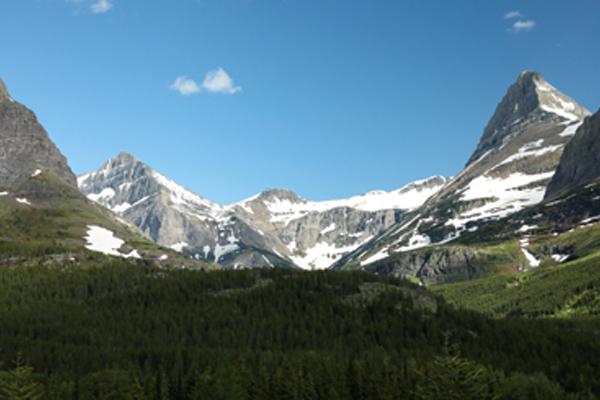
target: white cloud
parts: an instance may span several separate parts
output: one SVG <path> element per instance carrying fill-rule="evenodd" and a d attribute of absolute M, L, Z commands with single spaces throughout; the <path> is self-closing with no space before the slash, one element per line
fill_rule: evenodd
<path fill-rule="evenodd" d="M 174 90 L 185 96 L 195 94 L 202 91 L 211 93 L 234 94 L 241 91 L 242 87 L 236 86 L 232 78 L 228 75 L 226 71 L 219 67 L 206 73 L 205 77 L 201 85 L 198 85 L 194 80 L 184 76 L 177 77 L 174 83 L 170 86 L 170 90 Z"/>
<path fill-rule="evenodd" d="M 511 11 L 505 14 L 504 17 L 505 19 L 522 18 L 524 17 L 520 12 L 515 10 L 516 11 Z"/>
<path fill-rule="evenodd" d="M 197 93 L 200 91 L 200 88 L 195 81 L 185 76 L 178 76 L 175 81 L 170 87 L 171 91 L 172 90 L 178 91 L 180 94 L 185 96 Z"/>
<path fill-rule="evenodd" d="M 234 94 L 241 91 L 241 87 L 235 86 L 234 82 L 228 74 L 223 69 L 219 67 L 218 69 L 212 70 L 207 73 L 204 80 L 202 84 L 202 89 L 206 91 L 215 93 Z"/>
<path fill-rule="evenodd" d="M 519 20 L 514 23 L 512 28 L 515 32 L 524 31 L 529 31 L 533 29 L 536 25 L 536 21 L 532 20 Z"/>
<path fill-rule="evenodd" d="M 99 14 L 108 12 L 109 11 L 113 8 L 113 3 L 112 5 L 111 0 L 98 0 L 96 1 L 90 5 L 90 11 L 95 14 Z"/>

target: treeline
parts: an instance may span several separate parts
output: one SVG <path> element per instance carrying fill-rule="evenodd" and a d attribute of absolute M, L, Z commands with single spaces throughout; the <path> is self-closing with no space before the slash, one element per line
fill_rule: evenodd
<path fill-rule="evenodd" d="M 279 270 L 203 272 L 162 270 L 121 265 L 72 269 L 26 268 L 0 269 L 0 399 L 292 399 L 523 399 L 594 399 L 600 392 L 600 324 L 595 320 L 492 320 L 470 311 L 456 309 L 439 300 L 420 288 L 403 281 L 369 274 L 330 272 L 306 273 Z M 30 398 L 13 395 L 25 385 L 34 388 Z"/>

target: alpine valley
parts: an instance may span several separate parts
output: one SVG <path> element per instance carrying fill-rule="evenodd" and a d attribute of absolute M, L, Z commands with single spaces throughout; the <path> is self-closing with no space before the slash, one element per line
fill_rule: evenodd
<path fill-rule="evenodd" d="M 391 191 L 374 191 L 344 199 L 313 202 L 287 189 L 269 189 L 234 204 L 219 204 L 190 191 L 126 151 L 107 161 L 96 171 L 76 176 L 33 112 L 12 98 L 0 80 L 0 399 L 94 400 L 292 399 L 296 400 L 487 399 L 599 399 L 600 391 L 600 111 L 593 114 L 553 86 L 538 72 L 525 71 L 510 85 L 461 172 L 453 177 L 435 176 L 407 184 Z"/>

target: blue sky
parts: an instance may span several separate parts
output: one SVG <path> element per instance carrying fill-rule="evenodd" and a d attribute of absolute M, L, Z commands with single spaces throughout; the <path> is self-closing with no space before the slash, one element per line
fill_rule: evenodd
<path fill-rule="evenodd" d="M 313 200 L 343 197 L 376 189 L 394 189 L 410 181 L 435 174 L 456 175 L 475 147 L 484 127 L 507 88 L 524 68 L 538 70 L 553 84 L 595 112 L 600 106 L 600 56 L 597 51 L 600 34 L 600 1 L 524 0 L 449 1 L 257 0 L 4 0 L 0 1 L 1 75 L 14 97 L 34 110 L 77 174 L 94 170 L 121 151 L 128 151 L 198 194 L 222 203 L 238 201 L 268 187 L 285 187 Z"/>

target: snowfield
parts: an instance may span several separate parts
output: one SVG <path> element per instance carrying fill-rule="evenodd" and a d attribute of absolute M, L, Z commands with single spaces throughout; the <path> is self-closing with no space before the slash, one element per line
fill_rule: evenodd
<path fill-rule="evenodd" d="M 447 221 L 445 225 L 463 229 L 467 222 L 490 218 L 498 219 L 507 216 L 528 206 L 537 204 L 543 200 L 545 189 L 543 185 L 526 189 L 522 187 L 551 178 L 555 172 L 547 172 L 549 173 L 531 174 L 514 173 L 505 178 L 495 178 L 484 175 L 476 178 L 470 182 L 461 197 L 461 201 L 471 201 L 485 199 L 491 200 L 480 207 L 466 211 L 458 216 Z"/>

